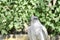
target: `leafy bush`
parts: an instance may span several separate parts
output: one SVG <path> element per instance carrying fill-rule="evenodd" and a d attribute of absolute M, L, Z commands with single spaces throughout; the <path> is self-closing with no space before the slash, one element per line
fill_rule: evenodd
<path fill-rule="evenodd" d="M 27 23 L 28 25 L 28 20 L 29 20 L 31 15 L 34 13 L 35 13 L 35 8 L 37 8 L 37 6 L 39 3 L 39 1 L 35 0 L 31 1 L 33 0 L 7 0 L 3 1 L 5 0 L 0 0 L 0 28 L 1 26 L 0 30 L 2 34 L 5 34 L 10 33 L 10 30 L 14 31 L 12 30 L 13 28 L 17 30 L 25 28 L 24 27 L 24 25 L 22 24 Z"/>
<path fill-rule="evenodd" d="M 47 6 L 49 1 L 45 2 L 47 1 L 41 0 L 0 0 L 0 30 L 2 34 L 6 34 L 10 33 L 10 30 L 14 29 L 12 28 L 16 29 L 16 31 L 20 29 L 24 29 L 24 25 L 25 23 L 29 24 L 30 19 L 31 15 L 35 14 L 37 17 L 38 15 L 38 17 L 42 24 L 46 26 L 47 29 L 49 34 L 59 34 L 60 32 L 60 28 L 59 30 L 60 26 L 60 21 L 59 23 L 60 19 L 59 20 L 60 16 L 60 1 L 58 0 L 55 6 L 49 7 Z"/>

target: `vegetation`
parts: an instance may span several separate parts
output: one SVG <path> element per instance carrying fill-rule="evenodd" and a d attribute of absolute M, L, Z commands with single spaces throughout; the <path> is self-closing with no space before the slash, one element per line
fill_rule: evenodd
<path fill-rule="evenodd" d="M 55 34 L 53 35 L 58 34 L 60 34 L 60 0 L 57 0 L 55 5 L 51 4 L 53 5 L 51 7 L 47 6 L 50 4 L 48 3 L 52 1 L 50 0 L 51 1 L 47 0 L 0 0 L 0 30 L 1 34 L 5 34 L 12 33 L 12 31 L 16 31 L 22 29 L 20 30 L 24 29 L 24 25 L 25 23 L 29 25 L 30 21 L 30 19 L 31 15 L 35 14 L 39 19 L 43 25 L 45 25 L 47 29 L 49 34 Z"/>

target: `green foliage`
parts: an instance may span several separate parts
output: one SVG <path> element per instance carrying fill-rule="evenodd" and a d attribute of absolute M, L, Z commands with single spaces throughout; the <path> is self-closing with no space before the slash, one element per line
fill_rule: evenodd
<path fill-rule="evenodd" d="M 43 0 L 0 0 L 0 30 L 2 34 L 6 34 L 9 33 L 9 32 L 13 27 L 17 30 L 25 28 L 24 27 L 23 23 L 24 24 L 25 23 L 29 24 L 30 19 L 31 15 L 35 14 L 37 17 L 38 15 L 38 17 L 41 22 L 41 23 L 45 25 L 50 35 L 51 34 L 59 34 L 60 32 L 60 28 L 59 30 L 60 26 L 60 21 L 59 23 L 60 19 L 60 1 L 59 0 L 57 1 L 57 5 L 50 7 L 46 6 L 49 4 L 47 3 L 51 1 L 47 0 L 47 2 Z M 55 8 L 56 8 L 56 9 L 55 10 Z M 53 10 L 53 11 L 52 12 L 52 10 Z"/>
<path fill-rule="evenodd" d="M 10 32 L 10 30 L 14 31 L 11 29 L 15 28 L 17 30 L 25 28 L 24 27 L 24 25 L 22 24 L 27 23 L 28 25 L 28 21 L 33 13 L 35 13 L 35 7 L 36 9 L 39 3 L 39 1 L 35 0 L 31 1 L 33 0 L 0 0 L 0 28 L 1 26 L 0 30 L 2 34 L 6 34 Z"/>

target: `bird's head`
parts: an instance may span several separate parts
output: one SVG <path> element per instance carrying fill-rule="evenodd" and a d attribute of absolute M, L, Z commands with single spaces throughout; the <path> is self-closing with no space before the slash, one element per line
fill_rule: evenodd
<path fill-rule="evenodd" d="M 34 22 L 38 20 L 38 17 L 37 17 L 33 15 L 31 18 L 31 22 Z"/>

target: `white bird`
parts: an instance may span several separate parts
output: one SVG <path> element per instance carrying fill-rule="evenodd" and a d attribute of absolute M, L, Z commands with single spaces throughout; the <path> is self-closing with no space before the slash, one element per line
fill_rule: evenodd
<path fill-rule="evenodd" d="M 30 40 L 48 40 L 48 34 L 46 29 L 45 26 L 42 25 L 38 19 L 38 17 L 34 16 L 32 16 L 31 19 L 31 24 L 28 29 L 28 36 Z"/>

